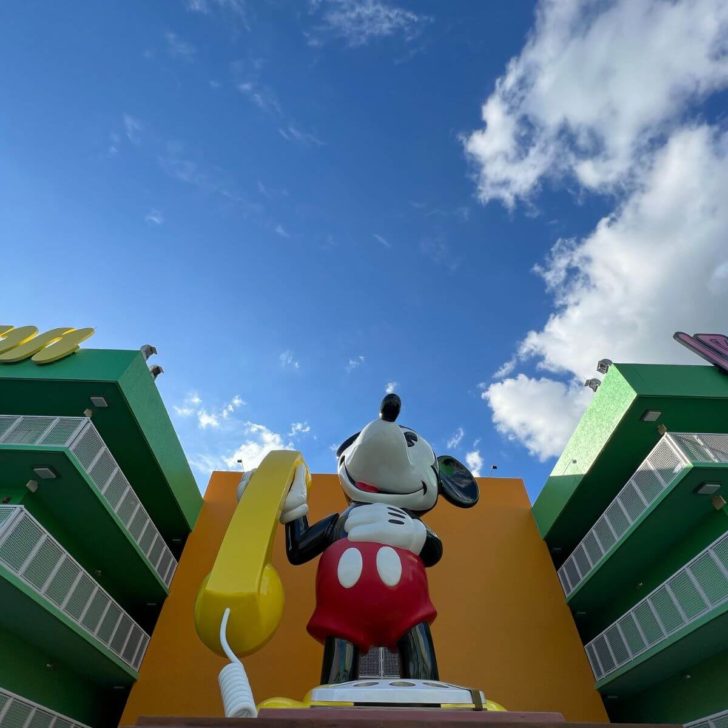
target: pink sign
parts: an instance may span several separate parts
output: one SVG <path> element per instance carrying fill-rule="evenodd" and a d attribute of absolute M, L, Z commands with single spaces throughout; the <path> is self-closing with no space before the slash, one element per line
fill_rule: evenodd
<path fill-rule="evenodd" d="M 680 343 L 723 371 L 728 373 L 728 337 L 722 334 L 702 334 L 698 333 L 691 336 L 683 332 L 678 331 L 674 334 L 673 338 Z"/>

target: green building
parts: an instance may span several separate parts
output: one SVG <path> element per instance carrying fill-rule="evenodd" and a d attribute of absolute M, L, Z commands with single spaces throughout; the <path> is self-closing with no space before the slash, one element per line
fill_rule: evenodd
<path fill-rule="evenodd" d="M 27 360 L 0 366 L 0 726 L 11 728 L 68 728 L 79 725 L 116 726 L 177 565 L 177 560 L 202 504 L 198 489 L 145 360 L 141 352 L 88 349 L 45 366 Z"/>
<path fill-rule="evenodd" d="M 540 530 L 548 545 L 610 718 L 616 722 L 656 722 L 685 723 L 703 728 L 724 728 L 728 723 L 728 510 L 723 496 L 728 499 L 728 377 L 714 367 L 618 364 L 610 366 L 590 405 L 565 448 L 532 510 Z"/>

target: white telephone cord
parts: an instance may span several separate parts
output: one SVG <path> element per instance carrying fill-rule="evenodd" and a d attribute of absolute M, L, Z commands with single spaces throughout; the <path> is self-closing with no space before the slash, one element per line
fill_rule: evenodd
<path fill-rule="evenodd" d="M 225 717 L 252 718 L 257 717 L 257 710 L 249 681 L 242 663 L 229 646 L 226 637 L 227 625 L 231 609 L 226 608 L 222 618 L 220 630 L 220 643 L 226 655 L 231 662 L 221 670 L 218 679 L 225 713 Z"/>

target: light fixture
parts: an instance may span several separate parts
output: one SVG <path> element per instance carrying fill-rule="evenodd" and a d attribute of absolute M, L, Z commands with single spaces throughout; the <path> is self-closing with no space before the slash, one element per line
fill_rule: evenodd
<path fill-rule="evenodd" d="M 101 396 L 90 396 L 90 400 L 94 407 L 101 408 L 107 408 L 108 404 L 105 398 Z"/>
<path fill-rule="evenodd" d="M 662 412 L 658 410 L 646 410 L 640 417 L 641 421 L 649 422 L 653 422 L 658 420 L 662 414 Z"/>
<path fill-rule="evenodd" d="M 159 365 L 154 365 L 149 367 L 149 370 L 154 380 L 155 379 L 160 375 L 160 374 L 164 372 L 164 369 Z"/>
<path fill-rule="evenodd" d="M 584 381 L 584 386 L 589 388 L 596 392 L 600 385 L 602 381 L 597 378 L 591 378 Z"/>
<path fill-rule="evenodd" d="M 597 367 L 597 372 L 602 374 L 606 374 L 613 363 L 611 359 L 605 358 L 598 361 Z"/>
<path fill-rule="evenodd" d="M 156 347 L 152 345 L 148 344 L 143 344 L 140 350 L 145 360 L 149 360 L 150 356 L 158 354 Z"/>
<path fill-rule="evenodd" d="M 37 477 L 43 480 L 55 479 L 57 476 L 56 472 L 49 466 L 38 466 L 33 468 L 33 471 Z"/>
<path fill-rule="evenodd" d="M 87 408 L 83 410 L 83 416 L 88 417 L 86 418 L 91 418 L 93 414 L 93 410 L 91 408 Z"/>
<path fill-rule="evenodd" d="M 26 487 L 31 493 L 35 493 L 38 489 L 38 482 L 35 480 L 30 480 L 26 483 Z"/>
<path fill-rule="evenodd" d="M 704 482 L 695 488 L 694 493 L 701 495 L 705 495 L 710 496 L 715 495 L 719 491 L 721 487 L 721 483 L 713 482 Z"/>

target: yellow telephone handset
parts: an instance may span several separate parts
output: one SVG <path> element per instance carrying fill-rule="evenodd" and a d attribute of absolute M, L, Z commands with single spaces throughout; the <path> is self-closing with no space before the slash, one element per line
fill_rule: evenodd
<path fill-rule="evenodd" d="M 284 601 L 283 588 L 278 574 L 271 563 L 271 553 L 281 511 L 298 466 L 305 464 L 299 451 L 271 451 L 266 456 L 246 487 L 229 524 L 211 571 L 200 587 L 195 604 L 195 624 L 200 639 L 212 650 L 220 655 L 224 654 L 220 641 L 220 626 L 225 608 L 230 609 L 226 638 L 234 652 L 239 655 L 249 654 L 259 649 L 272 637 L 281 620 Z M 310 486 L 310 476 L 306 472 L 306 486 Z"/>

